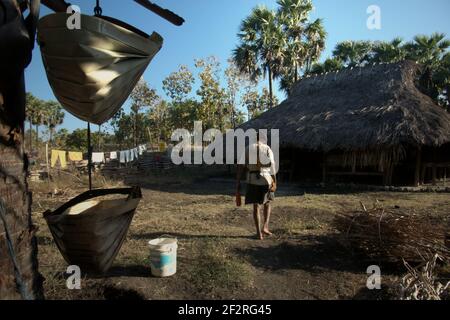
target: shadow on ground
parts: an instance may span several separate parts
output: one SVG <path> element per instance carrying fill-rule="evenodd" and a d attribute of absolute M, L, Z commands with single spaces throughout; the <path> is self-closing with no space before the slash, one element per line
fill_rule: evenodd
<path fill-rule="evenodd" d="M 151 181 L 136 180 L 124 181 L 126 185 L 133 186 L 137 185 L 141 188 L 151 190 L 170 193 L 193 195 L 225 195 L 234 196 L 236 181 L 230 178 L 228 179 L 197 179 L 192 182 L 181 182 L 159 183 L 153 177 Z M 294 183 L 280 182 L 278 185 L 277 196 L 289 197 L 302 196 L 306 194 L 317 195 L 346 195 L 362 193 L 366 194 L 375 193 L 380 191 L 364 189 L 363 187 L 359 188 L 357 186 L 350 188 L 335 187 L 331 185 L 326 187 L 317 186 L 313 184 L 309 185 Z M 242 187 L 245 193 L 245 182 Z M 209 188 L 204 188 L 206 183 Z"/>
<path fill-rule="evenodd" d="M 104 278 L 115 277 L 142 277 L 142 278 L 151 276 L 151 272 L 149 266 L 143 265 L 127 265 L 125 266 L 114 266 L 106 273 L 107 274 L 100 276 Z"/>
<path fill-rule="evenodd" d="M 338 244 L 335 238 L 327 236 L 306 236 L 302 237 L 298 237 L 296 241 L 284 242 L 274 246 L 258 246 L 235 249 L 236 253 L 250 262 L 256 267 L 272 271 L 295 269 L 299 269 L 313 273 L 322 273 L 330 270 L 354 272 L 362 272 L 357 260 L 354 261 L 353 256 Z"/>
<path fill-rule="evenodd" d="M 136 240 L 141 240 L 156 239 L 164 236 L 168 236 L 176 238 L 179 240 L 200 240 L 205 239 L 209 240 L 220 239 L 244 239 L 253 240 L 256 238 L 253 236 L 233 236 L 211 235 L 197 235 L 187 234 L 168 232 L 159 232 L 157 233 L 146 233 L 134 234 L 130 235 L 130 238 Z"/>

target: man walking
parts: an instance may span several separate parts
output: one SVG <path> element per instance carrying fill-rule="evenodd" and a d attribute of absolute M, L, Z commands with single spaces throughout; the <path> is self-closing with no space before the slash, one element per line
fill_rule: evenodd
<path fill-rule="evenodd" d="M 269 225 L 271 213 L 271 203 L 274 199 L 277 186 L 275 163 L 274 155 L 271 149 L 267 144 L 267 137 L 259 132 L 257 135 L 257 142 L 249 145 L 246 149 L 238 165 L 236 193 L 238 198 L 240 198 L 241 192 L 241 178 L 244 172 L 247 171 L 247 187 L 245 197 L 245 205 L 253 205 L 253 212 L 255 224 L 257 232 L 257 238 L 263 240 L 265 236 L 271 236 Z M 261 224 L 261 207 L 263 210 L 263 223 Z M 240 200 L 237 205 L 240 206 Z"/>

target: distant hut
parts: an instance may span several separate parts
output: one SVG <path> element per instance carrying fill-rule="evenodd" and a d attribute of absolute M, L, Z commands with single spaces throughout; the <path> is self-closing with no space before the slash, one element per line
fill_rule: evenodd
<path fill-rule="evenodd" d="M 397 63 L 372 65 L 344 70 L 305 78 L 295 85 L 289 98 L 278 106 L 243 125 L 242 129 L 280 129 L 280 175 L 287 175 L 289 179 L 350 182 L 391 185 L 419 185 L 429 180 L 435 182 L 439 175 L 443 176 L 450 165 L 450 114 L 419 90 L 416 83 L 420 66 L 410 60 Z"/>

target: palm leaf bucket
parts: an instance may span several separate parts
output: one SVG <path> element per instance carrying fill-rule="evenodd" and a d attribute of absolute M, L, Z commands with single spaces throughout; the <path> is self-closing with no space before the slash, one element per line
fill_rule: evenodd
<path fill-rule="evenodd" d="M 54 211 L 48 211 L 44 213 L 44 217 L 60 252 L 68 264 L 79 266 L 82 271 L 90 271 L 103 273 L 109 270 L 125 239 L 136 209 L 142 197 L 141 188 L 134 188 L 112 189 L 107 190 L 103 189 L 89 191 L 78 196 Z M 112 197 L 112 196 L 124 195 L 128 197 Z"/>
<path fill-rule="evenodd" d="M 113 18 L 82 15 L 80 29 L 70 30 L 67 26 L 69 15 L 65 13 L 56 13 L 45 16 L 39 21 L 38 30 L 38 41 L 40 45 L 43 61 L 49 82 L 56 97 L 66 110 L 82 120 L 96 124 L 102 124 L 111 118 L 120 108 L 126 100 L 149 64 L 162 47 L 163 39 L 159 34 L 154 33 L 150 36 L 127 24 Z"/>

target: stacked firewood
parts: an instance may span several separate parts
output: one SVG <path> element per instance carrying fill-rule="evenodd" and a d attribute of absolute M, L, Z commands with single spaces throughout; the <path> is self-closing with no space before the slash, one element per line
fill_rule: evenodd
<path fill-rule="evenodd" d="M 401 262 L 406 261 L 411 263 L 423 261 L 429 257 L 437 254 L 446 261 L 450 263 L 450 249 L 446 240 L 449 227 L 448 221 L 427 216 L 403 211 L 399 209 L 386 209 L 376 205 L 372 209 L 368 209 L 361 203 L 362 210 L 347 214 L 338 214 L 334 220 L 334 225 L 340 233 L 343 244 L 358 253 L 371 260 L 389 262 Z"/>

